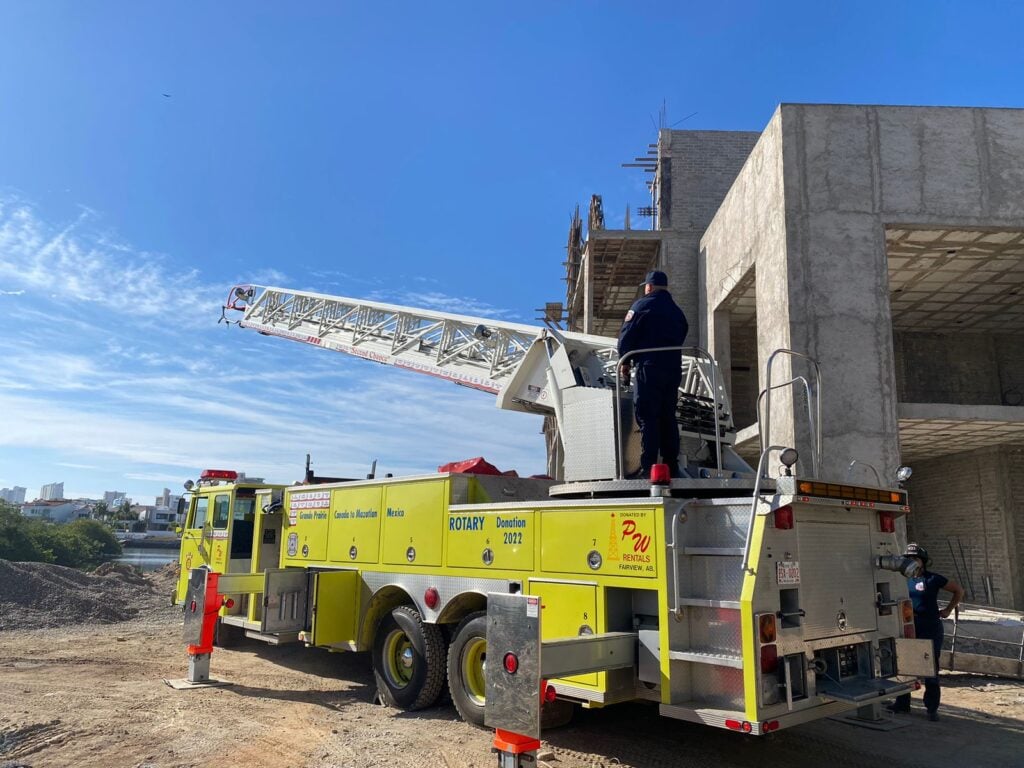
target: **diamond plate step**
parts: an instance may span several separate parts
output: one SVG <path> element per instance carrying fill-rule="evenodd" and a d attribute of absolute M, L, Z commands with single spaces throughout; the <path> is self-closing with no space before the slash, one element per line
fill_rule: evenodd
<path fill-rule="evenodd" d="M 669 651 L 669 659 L 673 661 L 682 661 L 737 668 L 743 668 L 743 661 L 741 656 L 727 654 L 687 651 Z"/>
<path fill-rule="evenodd" d="M 740 609 L 741 606 L 740 601 L 726 600 L 721 600 L 693 597 L 685 597 L 678 600 L 677 604 L 682 606 L 705 607 L 711 608 Z"/>
<path fill-rule="evenodd" d="M 697 556 L 742 556 L 745 550 L 741 547 L 737 548 L 711 547 L 686 547 L 682 550 L 684 555 Z"/>

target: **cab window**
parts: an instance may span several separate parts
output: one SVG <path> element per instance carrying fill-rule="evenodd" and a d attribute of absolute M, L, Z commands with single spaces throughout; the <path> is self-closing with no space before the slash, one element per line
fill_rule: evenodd
<path fill-rule="evenodd" d="M 201 496 L 196 498 L 195 504 L 193 508 L 192 518 L 188 528 L 200 529 L 204 527 L 207 518 L 209 498 L 205 496 Z"/>
<path fill-rule="evenodd" d="M 230 499 L 230 494 L 218 494 L 214 500 L 213 520 L 212 523 L 214 529 L 226 529 L 229 521 Z"/>
<path fill-rule="evenodd" d="M 255 498 L 246 498 L 239 496 L 235 500 L 233 515 L 234 521 L 253 521 L 255 518 Z"/>

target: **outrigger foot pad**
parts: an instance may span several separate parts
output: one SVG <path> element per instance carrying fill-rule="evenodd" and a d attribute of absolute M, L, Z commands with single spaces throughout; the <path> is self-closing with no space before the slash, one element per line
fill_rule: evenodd
<path fill-rule="evenodd" d="M 167 685 L 176 690 L 186 690 L 210 687 L 216 687 L 229 686 L 234 684 L 228 681 L 210 679 L 200 682 L 193 682 L 181 677 L 180 679 L 163 679 Z"/>

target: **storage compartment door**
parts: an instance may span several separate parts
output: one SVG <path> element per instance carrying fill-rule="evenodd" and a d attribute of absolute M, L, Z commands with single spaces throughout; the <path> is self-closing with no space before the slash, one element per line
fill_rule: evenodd
<path fill-rule="evenodd" d="M 311 644 L 315 646 L 350 646 L 356 642 L 356 619 L 359 609 L 359 595 L 360 577 L 357 571 L 346 570 L 344 571 L 321 571 L 313 574 L 312 634 Z"/>
<path fill-rule="evenodd" d="M 262 633 L 279 633 L 296 632 L 305 629 L 308 589 L 308 572 L 304 569 L 289 569 L 271 570 L 267 569 L 266 574 L 266 585 L 264 593 L 264 607 L 261 628 Z"/>

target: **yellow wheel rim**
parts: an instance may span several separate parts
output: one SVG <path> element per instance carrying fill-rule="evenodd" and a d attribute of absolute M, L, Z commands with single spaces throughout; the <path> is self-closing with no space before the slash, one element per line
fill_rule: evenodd
<path fill-rule="evenodd" d="M 415 664 L 414 649 L 406 634 L 398 628 L 390 632 L 384 642 L 383 652 L 384 670 L 392 686 L 396 688 L 403 688 L 408 685 L 412 678 Z"/>
<path fill-rule="evenodd" d="M 464 647 L 461 656 L 461 667 L 464 689 L 472 701 L 479 706 L 483 706 L 485 702 L 485 695 L 486 685 L 485 680 L 486 640 L 482 638 L 473 638 Z"/>

